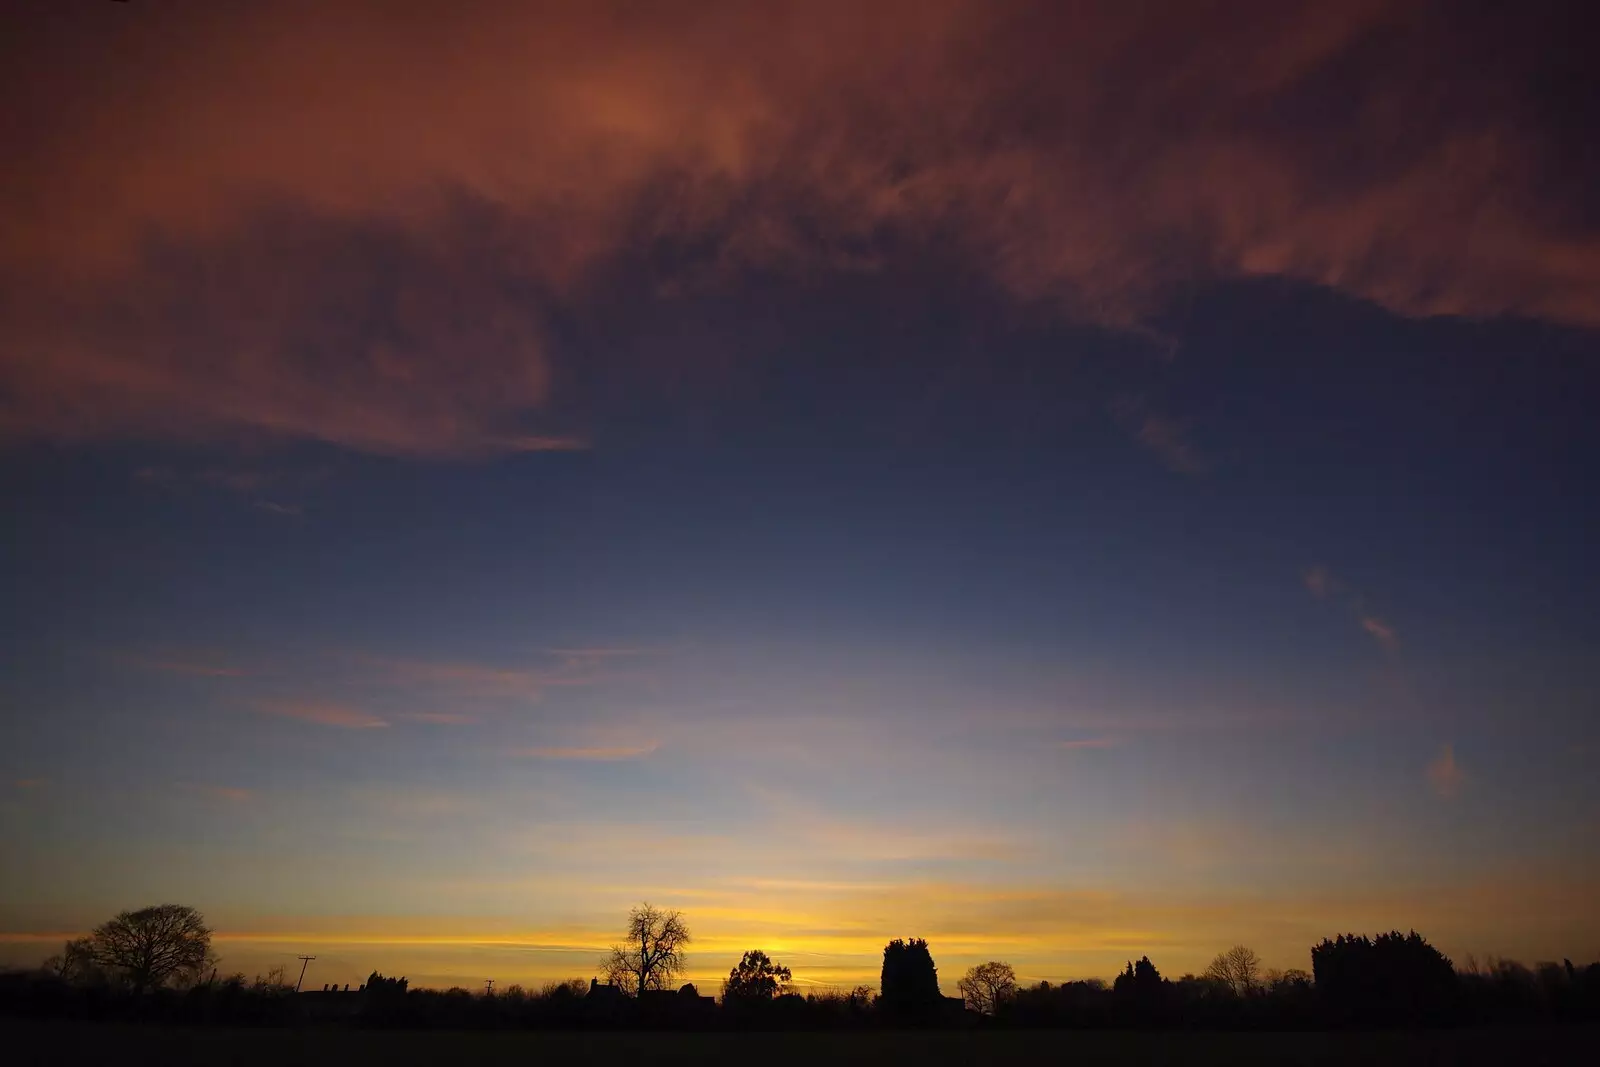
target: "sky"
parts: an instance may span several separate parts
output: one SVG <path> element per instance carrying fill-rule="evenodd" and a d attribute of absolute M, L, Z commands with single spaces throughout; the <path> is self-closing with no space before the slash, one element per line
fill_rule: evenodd
<path fill-rule="evenodd" d="M 205 913 L 225 971 L 261 972 L 315 954 L 306 982 L 358 982 L 373 968 L 439 987 L 590 977 L 637 901 L 681 909 L 694 936 L 687 976 L 711 989 L 745 949 L 765 948 L 808 986 L 873 985 L 889 938 L 928 937 L 947 991 L 971 963 L 1007 959 L 1025 981 L 1111 975 L 1142 954 L 1176 976 L 1243 942 L 1273 967 L 1309 967 L 1309 946 L 1338 932 L 1416 928 L 1454 958 L 1600 959 L 1600 624 L 1594 488 L 1600 445 L 1600 96 L 1575 6 L 1535 3 L 593 3 L 13 3 L 0 62 L 0 199 L 0 634 L 0 963 L 30 965 L 121 909 L 175 900 Z"/>

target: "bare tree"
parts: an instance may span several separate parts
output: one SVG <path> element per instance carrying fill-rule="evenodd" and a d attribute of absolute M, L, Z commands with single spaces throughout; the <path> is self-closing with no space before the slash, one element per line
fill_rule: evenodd
<path fill-rule="evenodd" d="M 1204 977 L 1227 986 L 1236 996 L 1248 996 L 1262 986 L 1262 971 L 1260 958 L 1254 951 L 1243 945 L 1237 945 L 1217 955 L 1205 971 Z"/>
<path fill-rule="evenodd" d="M 155 989 L 176 981 L 196 978 L 214 958 L 210 950 L 211 932 L 200 913 L 191 907 L 173 904 L 164 904 L 121 913 L 111 920 L 96 927 L 87 939 L 90 956 L 96 965 L 117 972 L 136 993 Z"/>
<path fill-rule="evenodd" d="M 971 967 L 965 976 L 958 980 L 958 987 L 968 1005 L 981 1013 L 992 1015 L 998 1011 L 999 1006 L 1016 993 L 1016 976 L 1010 963 L 991 961 Z"/>
<path fill-rule="evenodd" d="M 638 995 L 641 991 L 665 989 L 684 968 L 683 948 L 692 939 L 679 911 L 658 909 L 645 902 L 630 911 L 626 941 L 614 947 L 601 964 L 608 978 L 631 995 Z"/>
<path fill-rule="evenodd" d="M 52 974 L 71 984 L 78 985 L 100 984 L 106 981 L 106 974 L 96 963 L 93 946 L 89 938 L 81 938 L 66 941 L 61 954 L 49 957 L 42 965 L 42 970 Z"/>

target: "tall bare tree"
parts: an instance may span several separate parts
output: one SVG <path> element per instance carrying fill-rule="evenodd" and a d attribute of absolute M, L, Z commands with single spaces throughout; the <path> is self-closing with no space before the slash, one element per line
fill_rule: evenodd
<path fill-rule="evenodd" d="M 638 995 L 640 991 L 666 989 L 672 980 L 682 972 L 684 965 L 683 949 L 692 939 L 679 911 L 658 909 L 646 902 L 630 910 L 626 940 L 614 947 L 601 963 L 608 980 L 617 984 L 631 995 Z"/>
<path fill-rule="evenodd" d="M 1011 964 L 997 961 L 991 961 L 973 966 L 965 976 L 958 980 L 958 987 L 968 1005 L 981 1013 L 992 1015 L 996 1013 L 1000 1005 L 1013 996 L 1016 990 L 1016 977 Z"/>
<path fill-rule="evenodd" d="M 94 929 L 87 939 L 87 950 L 95 965 L 119 975 L 136 993 L 151 990 L 179 981 L 196 979 L 214 958 L 210 950 L 211 932 L 198 910 L 182 905 L 164 904 L 121 913 Z"/>
<path fill-rule="evenodd" d="M 1237 996 L 1247 996 L 1262 986 L 1262 971 L 1260 958 L 1254 951 L 1244 945 L 1237 945 L 1217 955 L 1205 971 L 1205 977 L 1225 985 Z"/>

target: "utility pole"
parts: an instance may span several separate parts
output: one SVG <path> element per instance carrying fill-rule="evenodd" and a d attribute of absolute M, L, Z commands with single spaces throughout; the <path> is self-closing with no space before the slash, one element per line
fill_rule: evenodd
<path fill-rule="evenodd" d="M 495 979 L 485 979 L 486 989 L 486 996 L 492 996 Z"/>
<path fill-rule="evenodd" d="M 296 986 L 296 993 L 300 992 L 305 972 L 309 962 L 317 958 L 315 955 L 299 955 L 297 958 L 302 961 L 302 968 Z"/>

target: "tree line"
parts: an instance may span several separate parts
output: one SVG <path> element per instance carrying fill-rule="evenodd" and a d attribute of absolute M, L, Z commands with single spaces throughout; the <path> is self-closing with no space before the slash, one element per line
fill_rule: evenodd
<path fill-rule="evenodd" d="M 569 979 L 532 991 L 514 985 L 499 991 L 413 989 L 405 978 L 372 973 L 357 989 L 313 989 L 300 996 L 279 967 L 250 981 L 242 973 L 219 978 L 209 927 L 196 909 L 169 904 L 124 912 L 67 945 L 38 969 L 0 974 L 0 1013 L 88 1018 L 140 1018 L 182 1022 L 283 1023 L 318 1019 L 367 1025 L 481 1027 L 848 1027 L 897 1026 L 1310 1028 L 1600 1020 L 1600 964 L 1544 963 L 1531 969 L 1510 961 L 1456 965 L 1418 933 L 1340 934 L 1311 946 L 1309 970 L 1267 970 L 1256 953 L 1242 944 L 1219 953 L 1202 973 L 1165 977 L 1147 955 L 1130 961 L 1115 979 L 1021 985 L 1011 964 L 996 959 L 973 966 L 956 981 L 954 997 L 943 992 L 931 947 L 924 938 L 893 939 L 884 946 L 879 986 L 803 995 L 796 991 L 792 969 L 758 947 L 742 954 L 713 998 L 680 984 L 692 938 L 682 913 L 643 904 L 631 910 L 621 938 L 599 962 L 604 979 Z"/>

